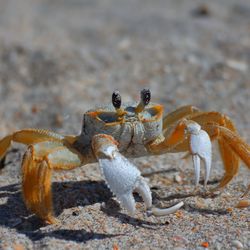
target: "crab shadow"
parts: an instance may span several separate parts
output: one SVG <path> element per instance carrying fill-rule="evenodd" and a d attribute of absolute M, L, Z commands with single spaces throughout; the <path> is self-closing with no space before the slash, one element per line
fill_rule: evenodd
<path fill-rule="evenodd" d="M 89 240 L 109 238 L 116 237 L 123 234 L 114 234 L 98 233 L 91 231 L 80 230 L 62 229 L 57 225 L 46 228 L 44 222 L 27 210 L 22 197 L 20 184 L 14 184 L 0 187 L 0 198 L 3 202 L 0 205 L 0 225 L 14 229 L 19 233 L 24 234 L 33 241 L 37 241 L 46 237 L 50 237 L 78 242 L 85 242 Z M 129 224 L 135 227 L 141 227 L 156 231 L 161 226 L 166 226 L 166 223 L 162 224 L 148 221 L 149 220 L 138 219 L 130 216 L 126 213 L 122 213 L 119 204 L 113 199 L 111 194 L 104 181 L 87 181 L 82 181 L 52 182 L 54 211 L 57 218 L 61 213 L 62 215 L 64 209 L 79 207 L 84 207 L 89 205 L 93 205 L 97 203 L 105 204 L 105 206 L 101 206 L 101 211 L 106 215 L 114 218 L 122 223 Z M 178 198 L 185 198 L 185 194 L 178 196 L 174 195 L 163 198 L 163 200 L 168 201 Z M 152 188 L 153 198 L 153 203 L 156 204 L 161 199 L 155 192 L 154 188 Z M 77 214 L 75 209 L 72 209 L 70 216 L 75 219 L 80 219 L 81 213 Z M 210 213 L 210 211 L 199 211 L 193 207 L 185 207 L 188 211 L 193 212 Z M 1 160 L 0 165 L 0 172 L 6 163 Z M 137 195 L 135 195 L 136 202 L 142 202 L 141 198 Z M 164 174 L 167 171 L 177 171 L 174 169 L 164 170 Z M 144 175 L 158 174 L 162 173 L 157 172 L 155 173 L 149 173 Z"/>
<path fill-rule="evenodd" d="M 105 234 L 82 230 L 76 230 L 58 229 L 48 232 L 43 232 L 45 231 L 40 229 L 46 226 L 43 221 L 38 218 L 37 216 L 33 215 L 27 210 L 22 197 L 20 184 L 14 184 L 6 186 L 0 187 L 0 199 L 6 199 L 6 203 L 0 205 L 0 225 L 14 229 L 19 233 L 24 234 L 32 240 L 35 241 L 42 239 L 46 237 L 51 237 L 78 242 L 85 242 L 89 240 L 109 238 L 118 236 L 123 234 Z M 53 182 L 52 184 L 53 196 L 54 210 L 56 218 L 62 213 L 64 209 L 81 206 L 92 205 L 96 203 L 104 203 L 106 208 L 101 208 L 101 211 L 105 214 L 113 217 L 119 220 L 123 223 L 126 223 L 136 227 L 145 227 L 154 229 L 160 224 L 133 218 L 120 212 L 120 206 L 116 201 L 112 199 L 112 194 L 106 186 L 104 181 L 71 181 L 67 182 Z M 73 217 L 82 215 L 74 212 L 70 215 Z M 136 195 L 137 202 L 142 200 Z"/>
<path fill-rule="evenodd" d="M 24 234 L 32 240 L 35 241 L 39 240 L 45 237 L 52 237 L 65 240 L 69 240 L 77 242 L 85 242 L 89 240 L 109 238 L 118 236 L 120 234 L 108 234 L 96 233 L 92 231 L 76 230 L 58 229 L 48 232 L 44 232 L 40 229 L 46 226 L 36 215 L 31 215 L 24 205 L 21 192 L 21 188 L 19 184 L 12 184 L 4 187 L 0 187 L 0 199 L 7 199 L 6 203 L 0 205 L 0 225 L 14 229 L 16 229 L 18 233 Z M 112 196 L 103 181 L 85 181 L 75 182 L 55 182 L 52 184 L 55 216 L 60 215 L 64 209 L 80 206 L 91 205 L 100 202 L 107 202 Z M 76 216 L 74 213 L 72 216 Z"/>
<path fill-rule="evenodd" d="M 121 213 L 119 204 L 115 201 L 116 200 L 111 199 L 105 204 L 106 205 L 101 207 L 102 212 L 109 216 L 113 217 L 118 218 L 120 222 L 125 224 L 129 224 L 135 227 L 139 227 L 146 228 L 152 230 L 156 230 L 161 226 L 166 226 L 166 223 L 158 223 L 147 221 L 132 217 L 126 214 Z M 138 201 L 142 201 L 140 197 L 136 194 L 135 195 L 135 200 Z"/>

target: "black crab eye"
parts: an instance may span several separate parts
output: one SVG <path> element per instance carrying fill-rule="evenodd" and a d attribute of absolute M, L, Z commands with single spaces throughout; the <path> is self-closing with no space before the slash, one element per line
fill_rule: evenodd
<path fill-rule="evenodd" d="M 151 93 L 149 89 L 143 89 L 141 92 L 141 100 L 142 102 L 145 106 L 149 104 L 151 97 Z"/>
<path fill-rule="evenodd" d="M 115 108 L 118 109 L 121 107 L 121 96 L 119 92 L 120 91 L 114 91 L 112 95 L 112 103 Z"/>

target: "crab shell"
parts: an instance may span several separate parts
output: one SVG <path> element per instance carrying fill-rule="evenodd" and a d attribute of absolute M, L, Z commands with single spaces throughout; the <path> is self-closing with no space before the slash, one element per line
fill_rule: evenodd
<path fill-rule="evenodd" d="M 111 105 L 99 107 L 93 110 L 90 110 L 84 114 L 83 121 L 83 125 L 81 134 L 82 140 L 87 148 L 91 143 L 91 141 L 94 135 L 101 134 L 112 135 L 115 140 L 119 143 L 118 150 L 127 156 L 134 157 L 143 156 L 149 154 L 145 146 L 148 142 L 152 141 L 162 135 L 162 124 L 163 106 L 158 104 L 150 103 L 141 113 L 136 113 L 135 110 L 138 103 L 124 103 L 121 107 L 126 113 L 123 117 L 119 116 L 115 108 Z"/>

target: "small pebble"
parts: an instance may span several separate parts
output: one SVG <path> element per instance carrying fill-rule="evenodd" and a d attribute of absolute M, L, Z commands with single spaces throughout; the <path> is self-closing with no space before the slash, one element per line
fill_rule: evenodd
<path fill-rule="evenodd" d="M 246 63 L 239 61 L 233 60 L 229 60 L 225 63 L 231 68 L 242 72 L 246 72 L 248 69 L 248 65 Z"/>
<path fill-rule="evenodd" d="M 243 244 L 238 240 L 233 240 L 232 242 L 232 246 L 236 247 L 238 249 L 243 249 Z"/>
<path fill-rule="evenodd" d="M 131 44 L 131 42 L 129 38 L 124 38 L 126 39 L 121 40 L 118 45 L 118 49 L 122 51 L 127 50 L 130 48 Z"/>
<path fill-rule="evenodd" d="M 175 235 L 172 239 L 173 241 L 181 243 L 186 244 L 188 243 L 188 239 L 180 235 Z"/>
<path fill-rule="evenodd" d="M 194 249 L 199 250 L 204 250 L 204 247 L 200 246 L 198 246 Z"/>
<path fill-rule="evenodd" d="M 220 243 L 216 243 L 215 246 L 215 250 L 222 250 L 223 249 L 221 244 Z"/>
<path fill-rule="evenodd" d="M 72 212 L 73 217 L 74 216 L 78 216 L 80 213 L 80 211 L 76 211 L 78 210 Z"/>
<path fill-rule="evenodd" d="M 81 176 L 77 176 L 75 177 L 76 181 L 81 181 L 82 177 L 81 179 Z"/>
<path fill-rule="evenodd" d="M 174 181 L 180 184 L 181 182 L 182 184 L 182 177 L 180 175 L 176 174 L 175 176 L 174 174 Z"/>
<path fill-rule="evenodd" d="M 202 4 L 198 6 L 192 11 L 191 15 L 192 14 L 195 17 L 207 17 L 211 16 L 211 12 L 209 8 L 206 4 Z"/>

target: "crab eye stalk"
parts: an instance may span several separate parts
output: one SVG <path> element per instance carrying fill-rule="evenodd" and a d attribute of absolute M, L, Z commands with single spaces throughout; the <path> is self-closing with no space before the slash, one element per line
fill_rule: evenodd
<path fill-rule="evenodd" d="M 120 91 L 114 91 L 112 95 L 112 100 L 113 106 L 117 109 L 119 109 L 121 106 L 121 96 L 119 92 Z"/>
<path fill-rule="evenodd" d="M 121 96 L 119 92 L 120 91 L 114 91 L 112 95 L 112 103 L 114 107 L 116 110 L 116 112 L 119 118 L 117 119 L 122 120 L 123 117 L 126 113 L 122 107 L 121 109 Z"/>
<path fill-rule="evenodd" d="M 141 98 L 140 102 L 137 106 L 135 110 L 136 113 L 139 113 L 143 111 L 146 105 L 147 106 L 149 104 L 151 97 L 151 93 L 149 89 L 143 89 L 141 92 Z"/>
<path fill-rule="evenodd" d="M 151 93 L 149 89 L 143 89 L 141 92 L 141 103 L 142 101 L 145 106 L 149 104 L 151 97 Z"/>

